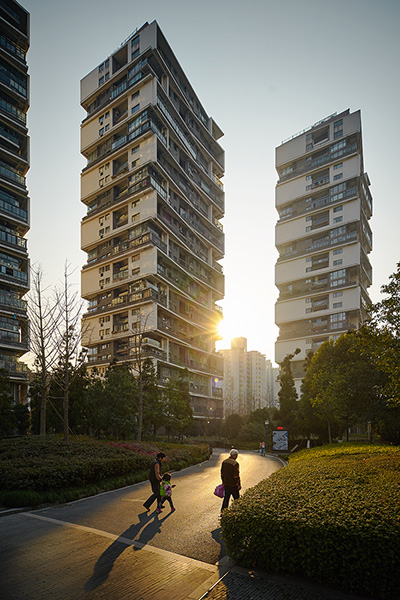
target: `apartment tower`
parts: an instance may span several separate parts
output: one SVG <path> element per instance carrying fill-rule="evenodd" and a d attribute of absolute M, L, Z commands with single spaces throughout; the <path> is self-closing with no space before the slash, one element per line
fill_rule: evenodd
<path fill-rule="evenodd" d="M 276 167 L 279 178 L 276 187 L 276 207 L 280 217 L 276 225 L 276 247 L 279 253 L 275 273 L 275 282 L 280 294 L 276 303 L 276 323 L 280 329 L 275 348 L 275 359 L 279 364 L 287 354 L 300 350 L 291 364 L 298 392 L 304 373 L 303 363 L 308 353 L 316 351 L 324 341 L 336 339 L 345 331 L 359 328 L 366 316 L 366 306 L 370 301 L 367 291 L 372 282 L 372 271 L 368 256 L 372 248 L 372 234 L 368 222 L 372 214 L 372 198 L 369 190 L 370 182 L 364 167 L 360 110 L 353 113 L 348 110 L 340 114 L 330 116 L 284 142 L 276 150 Z"/>
<path fill-rule="evenodd" d="M 223 134 L 213 119 L 208 116 L 159 27 L 155 21 L 137 30 L 81 81 L 81 103 L 87 114 L 81 125 L 81 150 L 88 162 L 81 175 L 81 199 L 88 209 L 81 225 L 81 247 L 87 254 L 87 262 L 82 270 L 82 297 L 88 301 L 88 309 L 83 319 L 83 343 L 89 350 L 89 368 L 104 373 L 111 361 L 136 363 L 138 342 L 142 357 L 150 357 L 155 364 L 160 388 L 185 373 L 189 379 L 191 402 L 195 418 L 222 417 L 222 392 L 213 383 L 223 375 L 222 357 L 214 351 L 221 310 L 216 304 L 224 295 L 224 276 L 219 262 L 224 252 L 224 235 L 220 221 L 224 213 L 224 193 L 221 178 L 224 173 L 224 152 L 218 141 Z"/>
<path fill-rule="evenodd" d="M 266 360 L 265 356 L 257 351 L 247 351 L 247 338 L 241 337 L 231 339 L 231 348 L 220 351 L 224 358 L 224 378 L 223 382 L 224 398 L 224 416 L 226 417 L 234 413 L 244 416 L 257 409 L 272 406 L 272 391 L 268 387 L 268 363 L 271 368 L 271 362 Z"/>
<path fill-rule="evenodd" d="M 30 208 L 25 176 L 29 168 L 29 140 L 27 126 L 27 113 L 29 105 L 29 80 L 26 56 L 29 46 L 29 13 L 13 0 L 1 0 L 0 5 L 0 56 L 1 60 L 0 79 L 0 369 L 4 369 L 11 384 L 11 391 L 14 402 L 25 402 L 27 391 L 27 366 L 17 360 L 29 350 L 29 336 L 26 301 L 22 299 L 29 289 L 29 263 L 25 236 L 29 229 Z"/>

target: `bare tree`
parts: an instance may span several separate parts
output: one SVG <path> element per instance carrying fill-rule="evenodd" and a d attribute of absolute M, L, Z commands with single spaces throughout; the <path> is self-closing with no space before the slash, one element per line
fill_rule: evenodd
<path fill-rule="evenodd" d="M 55 292 L 55 300 L 56 304 L 59 308 L 60 317 L 57 321 L 58 347 L 58 369 L 54 371 L 53 375 L 63 392 L 63 421 L 64 441 L 68 442 L 69 434 L 69 394 L 70 388 L 75 376 L 86 357 L 86 351 L 81 349 L 81 342 L 82 332 L 80 326 L 81 315 L 84 303 L 80 298 L 78 292 L 73 292 L 69 281 L 71 274 L 70 266 L 66 260 L 64 272 L 64 285 Z"/>
<path fill-rule="evenodd" d="M 138 418 L 137 441 L 141 442 L 142 438 L 143 420 L 143 365 L 144 361 L 147 356 L 143 347 L 144 343 L 145 333 L 148 330 L 147 325 L 151 312 L 146 315 L 140 313 L 137 318 L 135 330 L 131 330 L 132 334 L 130 342 L 130 353 L 133 359 L 132 369 L 136 377 L 138 386 L 137 390 L 138 396 Z"/>
<path fill-rule="evenodd" d="M 58 358 L 58 350 L 56 342 L 59 318 L 60 318 L 59 307 L 57 303 L 53 303 L 46 295 L 47 288 L 43 288 L 43 271 L 40 264 L 31 268 L 31 289 L 28 298 L 28 311 L 30 322 L 30 347 L 35 359 L 35 368 L 37 371 L 41 397 L 40 410 L 40 436 L 46 436 L 46 414 L 48 395 L 48 389 L 50 381 L 50 373 Z"/>

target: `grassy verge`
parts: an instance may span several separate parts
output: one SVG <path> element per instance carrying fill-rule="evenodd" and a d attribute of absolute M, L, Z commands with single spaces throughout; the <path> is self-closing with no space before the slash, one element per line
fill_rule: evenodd
<path fill-rule="evenodd" d="M 128 442 L 108 442 L 86 439 L 73 439 L 67 444 L 58 438 L 49 437 L 43 438 L 27 436 L 9 440 L 0 440 L 0 506 L 11 507 L 36 506 L 47 503 L 57 503 L 69 501 L 108 490 L 130 485 L 147 479 L 151 462 L 159 451 L 164 451 L 168 458 L 163 470 L 178 470 L 209 458 L 211 451 L 207 445 L 155 444 L 146 443 L 140 444 Z"/>
<path fill-rule="evenodd" d="M 397 566 L 400 553 L 400 492 L 399 488 L 400 448 L 351 443 L 306 450 L 290 457 L 289 465 L 245 493 L 221 518 L 223 533 L 229 555 L 244 565 L 268 571 L 304 576 L 316 582 L 331 584 L 349 592 L 370 595 L 375 598 L 396 599 L 400 588 L 400 571 Z"/>

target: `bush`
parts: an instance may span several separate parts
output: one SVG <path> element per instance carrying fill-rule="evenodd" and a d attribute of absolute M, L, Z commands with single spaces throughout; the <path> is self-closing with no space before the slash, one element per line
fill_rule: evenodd
<path fill-rule="evenodd" d="M 400 584 L 400 576 L 397 563 L 400 550 L 400 502 L 399 485 L 400 449 L 384 446 L 370 446 L 358 444 L 341 444 L 302 451 L 290 458 L 289 466 L 276 473 L 247 492 L 222 515 L 221 524 L 228 554 L 245 566 L 309 577 L 313 581 L 337 586 L 346 591 L 373 595 L 377 598 L 397 598 Z"/>
<path fill-rule="evenodd" d="M 44 437 L 25 437 L 0 441 L 0 503 L 6 506 L 26 506 L 30 504 L 36 505 L 45 502 L 67 501 L 106 489 L 113 489 L 147 479 L 151 463 L 159 451 L 164 451 L 168 458 L 166 465 L 169 470 L 176 470 L 208 459 L 212 451 L 206 445 L 188 446 L 165 444 L 158 446 L 147 444 L 102 442 L 93 440 L 73 439 L 67 444 L 58 438 Z"/>

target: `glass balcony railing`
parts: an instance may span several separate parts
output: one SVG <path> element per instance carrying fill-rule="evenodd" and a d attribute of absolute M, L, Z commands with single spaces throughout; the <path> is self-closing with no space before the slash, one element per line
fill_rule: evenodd
<path fill-rule="evenodd" d="M 1 98 L 0 99 L 0 110 L 12 116 L 23 124 L 25 125 L 26 123 L 26 115 L 24 112 L 17 108 L 13 105 L 5 100 Z"/>
<path fill-rule="evenodd" d="M 7 213 L 20 218 L 25 221 L 27 221 L 27 211 L 20 208 L 14 204 L 13 198 L 4 192 L 0 191 L 0 210 Z"/>
<path fill-rule="evenodd" d="M 27 309 L 27 301 L 19 299 L 7 292 L 0 291 L 0 306 L 4 306 L 12 308 L 14 310 L 21 311 L 26 313 Z"/>
<path fill-rule="evenodd" d="M 17 183 L 23 187 L 25 188 L 25 177 L 21 175 L 15 170 L 8 166 L 4 163 L 0 161 L 0 175 L 12 181 Z"/>
<path fill-rule="evenodd" d="M 26 250 L 27 245 L 27 241 L 25 238 L 21 238 L 9 232 L 0 229 L 0 241 L 5 242 L 16 247 L 21 249 Z"/>

